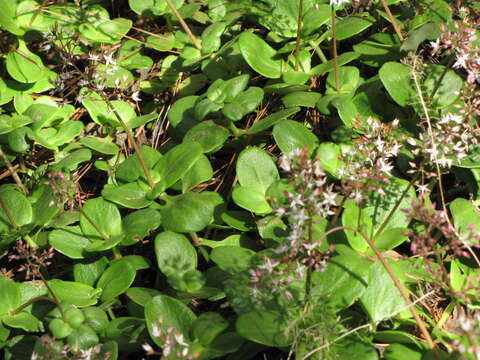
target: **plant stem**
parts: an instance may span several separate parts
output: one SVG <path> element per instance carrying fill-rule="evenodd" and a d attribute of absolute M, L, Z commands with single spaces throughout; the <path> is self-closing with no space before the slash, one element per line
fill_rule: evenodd
<path fill-rule="evenodd" d="M 393 26 L 396 33 L 400 40 L 401 41 L 405 40 L 404 39 L 403 35 L 402 35 L 399 27 L 389 8 L 389 7 L 385 0 L 380 0 L 383 6 L 392 25 Z"/>
<path fill-rule="evenodd" d="M 415 181 L 416 181 L 418 177 L 417 173 L 412 179 L 409 183 L 409 184 L 402 193 L 400 197 L 396 202 L 394 206 L 378 229 L 373 236 L 373 239 L 375 239 L 381 234 L 388 223 L 394 214 L 397 210 L 403 200 Z"/>
<path fill-rule="evenodd" d="M 48 291 L 52 297 L 63 319 L 66 321 L 65 315 L 61 306 L 59 300 L 48 283 L 47 282 L 47 281 L 41 272 L 42 271 L 39 271 L 39 275 L 42 281 L 46 287 Z"/>
<path fill-rule="evenodd" d="M 433 99 L 433 98 L 438 90 L 447 72 L 453 64 L 455 60 L 455 57 L 453 53 L 450 56 L 450 58 L 448 63 L 445 67 L 438 80 L 437 81 L 433 90 L 429 97 L 429 98 L 430 103 Z"/>
<path fill-rule="evenodd" d="M 10 210 L 0 195 L 0 205 L 3 210 L 7 216 L 12 226 L 16 229 L 20 228 L 19 227 L 16 222 Z"/>
<path fill-rule="evenodd" d="M 170 8 L 171 10 L 177 18 L 180 23 L 182 27 L 189 37 L 197 49 L 199 50 L 203 49 L 200 43 L 191 31 L 189 27 L 186 23 L 183 18 L 170 0 L 166 0 L 167 4 Z"/>
<path fill-rule="evenodd" d="M 326 237 L 330 234 L 337 231 L 342 230 L 348 230 L 357 232 L 365 239 L 372 250 L 385 269 L 399 291 L 402 297 L 408 306 L 411 313 L 414 318 L 430 349 L 435 349 L 435 345 L 424 323 L 418 314 L 411 301 L 409 298 L 407 293 L 399 279 L 385 260 L 380 252 L 371 239 L 367 235 L 357 228 L 353 227 L 345 226 L 339 226 L 329 230 L 323 234 L 320 238 L 320 240 Z"/>
<path fill-rule="evenodd" d="M 115 115 L 117 119 L 120 123 L 127 135 L 129 141 L 134 148 L 139 160 L 147 180 L 149 187 L 153 189 L 155 185 L 151 176 L 150 172 L 148 168 L 145 160 L 137 144 L 131 131 L 123 120 L 118 112 L 113 106 L 110 101 L 110 100 L 104 97 L 104 99 L 110 109 Z"/>
<path fill-rule="evenodd" d="M 109 236 L 103 232 L 100 228 L 85 212 L 82 207 L 79 206 L 79 210 L 81 214 L 89 223 L 101 236 L 104 240 L 108 240 L 109 238 Z"/>
<path fill-rule="evenodd" d="M 334 67 L 335 79 L 336 91 L 339 92 L 340 90 L 339 66 L 338 63 L 337 44 L 336 23 L 336 13 L 335 8 L 332 4 L 331 8 L 332 12 L 331 14 L 332 20 L 332 39 L 333 59 Z"/>
<path fill-rule="evenodd" d="M 0 156 L 17 185 L 20 189 L 23 194 L 26 195 L 29 193 L 19 177 L 15 169 L 3 151 L 3 150 L 0 144 Z"/>
<path fill-rule="evenodd" d="M 303 0 L 299 0 L 298 14 L 297 19 L 297 34 L 295 48 L 295 71 L 299 71 L 300 62 L 299 59 L 300 44 L 301 38 L 302 16 L 303 18 Z"/>
<path fill-rule="evenodd" d="M 45 301 L 49 301 L 57 305 L 56 301 L 51 298 L 47 296 L 40 296 L 33 298 L 28 301 L 9 313 L 10 316 L 13 316 L 19 313 L 32 304 L 38 301 L 45 300 Z"/>
<path fill-rule="evenodd" d="M 437 144 L 434 138 L 432 124 L 429 113 L 426 101 L 424 99 L 421 87 L 420 82 L 417 75 L 416 69 L 416 65 L 417 57 L 415 57 L 414 60 L 412 72 L 412 75 L 417 93 L 419 98 L 422 109 L 424 113 L 429 137 L 432 144 L 432 150 L 436 171 L 441 202 L 445 218 L 450 227 L 452 228 L 456 235 L 462 242 L 474 259 L 480 267 L 480 260 L 471 247 L 465 240 L 462 240 L 462 238 L 456 229 L 453 225 L 448 215 L 448 211 L 445 197 L 444 193 L 442 175 L 440 167 L 438 160 L 437 152 Z"/>

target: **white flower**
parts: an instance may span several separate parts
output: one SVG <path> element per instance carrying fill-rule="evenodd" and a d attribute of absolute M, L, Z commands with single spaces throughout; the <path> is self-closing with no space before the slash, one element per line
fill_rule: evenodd
<path fill-rule="evenodd" d="M 152 326 L 152 333 L 153 337 L 160 337 L 161 335 L 161 331 L 158 325 L 159 324 L 154 323 Z"/>
<path fill-rule="evenodd" d="M 134 93 L 133 91 L 131 98 L 132 100 L 137 102 L 141 101 L 141 99 L 139 95 L 140 93 L 139 91 L 135 91 Z"/>
<path fill-rule="evenodd" d="M 111 65 L 116 65 L 116 61 L 113 58 L 114 53 L 111 53 L 107 55 L 104 55 L 105 65 L 106 66 L 108 67 L 111 63 Z"/>
<path fill-rule="evenodd" d="M 269 273 L 273 272 L 273 271 L 278 264 L 279 266 L 279 262 L 277 262 L 267 257 L 265 260 L 265 263 L 257 267 L 260 268 L 258 269 L 265 270 Z"/>
<path fill-rule="evenodd" d="M 96 54 L 93 54 L 89 53 L 89 55 L 88 60 L 93 61 L 98 61 L 100 60 L 100 56 Z"/>

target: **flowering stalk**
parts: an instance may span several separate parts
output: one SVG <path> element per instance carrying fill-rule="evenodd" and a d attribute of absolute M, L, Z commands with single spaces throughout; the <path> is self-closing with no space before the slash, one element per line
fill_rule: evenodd
<path fill-rule="evenodd" d="M 7 157 L 3 151 L 3 150 L 0 144 L 0 157 L 9 171 L 20 190 L 25 196 L 29 193 L 19 177 L 15 169 L 12 165 L 10 161 Z"/>
<path fill-rule="evenodd" d="M 388 5 L 385 0 L 380 0 L 383 6 L 392 25 L 393 26 L 396 33 L 399 38 L 400 42 L 404 40 L 404 38 L 397 23 L 390 10 Z"/>
<path fill-rule="evenodd" d="M 340 90 L 339 66 L 338 63 L 337 45 L 336 24 L 336 13 L 335 8 L 332 4 L 332 0 L 331 2 L 331 8 L 332 30 L 332 44 L 333 58 L 335 77 L 335 81 L 336 91 L 339 92 Z"/>
<path fill-rule="evenodd" d="M 186 23 L 181 15 L 170 0 L 166 0 L 167 4 L 170 8 L 174 15 L 176 16 L 182 27 L 187 34 L 191 40 L 192 42 L 198 50 L 202 50 L 202 48 L 201 43 L 197 40 L 195 36 L 191 31 L 189 27 Z"/>
<path fill-rule="evenodd" d="M 427 125 L 427 131 L 431 145 L 430 154 L 435 166 L 439 189 L 442 207 L 445 214 L 449 214 L 448 213 L 445 197 L 440 164 L 449 166 L 447 165 L 451 164 L 444 155 L 439 159 L 439 152 L 428 108 L 425 99 L 424 99 L 418 75 L 416 70 L 418 66 L 417 57 L 413 57 L 412 70 L 411 71 L 415 86 L 425 118 L 425 121 Z M 466 247 L 479 266 L 480 266 L 480 260 L 474 252 L 468 243 L 464 242 L 465 247 Z M 448 216 L 446 216 L 446 220 L 454 231 L 456 231 Z M 460 146 L 460 150 L 464 151 L 466 149 Z M 453 120 L 457 122 L 461 120 Z M 460 236 L 457 231 L 458 238 Z"/>
<path fill-rule="evenodd" d="M 132 144 L 134 148 L 139 160 L 147 180 L 148 184 L 152 190 L 155 186 L 155 183 L 154 183 L 151 175 L 145 160 L 137 144 L 131 131 L 121 117 L 117 110 L 112 104 L 108 98 L 104 97 L 104 99 L 107 104 L 109 108 L 114 114 L 126 133 L 130 143 Z"/>
<path fill-rule="evenodd" d="M 297 19 L 297 32 L 295 48 L 295 71 L 299 71 L 299 65 L 300 67 L 299 60 L 300 45 L 301 37 L 302 20 L 303 14 L 303 0 L 299 0 L 298 14 Z"/>

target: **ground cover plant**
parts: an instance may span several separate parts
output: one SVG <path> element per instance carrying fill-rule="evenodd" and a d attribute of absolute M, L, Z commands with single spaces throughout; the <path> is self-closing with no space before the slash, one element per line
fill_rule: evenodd
<path fill-rule="evenodd" d="M 480 125 L 480 4 L 466 0 L 3 0 L 0 5 L 0 354 L 3 359 L 229 359 L 356 359 L 361 360 L 480 359 Z"/>

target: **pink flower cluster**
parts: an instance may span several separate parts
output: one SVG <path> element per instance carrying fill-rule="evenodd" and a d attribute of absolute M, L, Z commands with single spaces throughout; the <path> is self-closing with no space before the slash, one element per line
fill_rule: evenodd
<path fill-rule="evenodd" d="M 445 52 L 455 54 L 455 62 L 453 65 L 454 68 L 462 69 L 467 72 L 467 81 L 472 84 L 480 80 L 480 48 L 477 39 L 477 31 L 480 30 L 480 21 L 467 16 L 460 21 L 454 22 L 454 29 L 449 29 L 444 25 L 441 26 L 442 33 L 436 41 L 431 43 L 434 54 Z"/>
<path fill-rule="evenodd" d="M 358 203 L 369 199 L 369 192 L 376 191 L 382 195 L 385 195 L 382 185 L 389 182 L 389 177 L 394 167 L 391 162 L 392 158 L 398 155 L 401 148 L 400 142 L 394 137 L 393 132 L 398 126 L 398 120 L 394 120 L 391 124 L 383 124 L 378 119 L 368 118 L 366 124 L 356 128 L 364 134 L 355 141 L 355 146 L 342 154 L 342 159 L 346 165 L 339 169 L 342 183 L 342 192 L 348 197 L 353 199 Z"/>
<path fill-rule="evenodd" d="M 190 344 L 185 339 L 183 334 L 174 331 L 172 327 L 167 328 L 166 331 L 162 330 L 161 326 L 164 320 L 161 316 L 156 323 L 152 324 L 152 336 L 160 340 L 163 345 L 162 350 L 162 360 L 193 360 L 201 356 L 198 353 L 190 354 Z M 157 354 L 150 345 L 146 343 L 143 346 L 144 351 L 146 351 L 147 355 L 155 355 Z"/>

